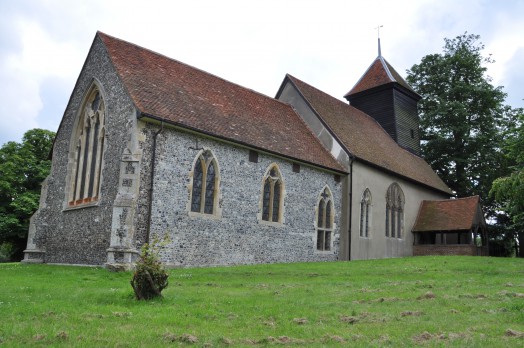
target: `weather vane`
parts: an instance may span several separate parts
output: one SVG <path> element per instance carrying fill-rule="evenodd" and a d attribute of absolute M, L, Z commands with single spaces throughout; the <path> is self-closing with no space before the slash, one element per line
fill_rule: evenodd
<path fill-rule="evenodd" d="M 373 29 L 376 29 L 377 30 L 378 44 L 378 55 L 380 58 L 381 54 L 380 37 L 380 28 L 384 26 L 382 25 L 379 25 Z"/>
<path fill-rule="evenodd" d="M 374 28 L 375 29 L 377 30 L 377 35 L 380 40 L 380 28 L 384 26 L 382 25 L 380 25 Z"/>

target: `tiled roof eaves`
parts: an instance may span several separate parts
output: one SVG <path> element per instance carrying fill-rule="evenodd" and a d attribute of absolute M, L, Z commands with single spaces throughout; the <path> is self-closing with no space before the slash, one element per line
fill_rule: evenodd
<path fill-rule="evenodd" d="M 465 231 L 465 232 L 470 231 L 470 229 L 464 228 L 455 228 L 457 229 L 447 230 L 412 230 L 412 233 L 422 233 L 439 232 L 444 232 L 442 233 L 448 232 Z"/>
<path fill-rule="evenodd" d="M 304 164 L 311 167 L 318 168 L 337 174 L 347 175 L 349 173 L 342 169 L 338 169 L 321 165 L 301 159 L 289 156 L 263 148 L 235 139 L 225 137 L 193 127 L 174 121 L 153 115 L 144 112 L 140 112 L 139 119 L 143 119 L 143 118 L 152 120 L 156 122 L 162 122 L 170 125 L 175 128 L 198 134 L 224 142 L 238 145 L 239 146 L 255 150 L 262 153 L 265 153 L 294 162 Z"/>
<path fill-rule="evenodd" d="M 380 91 L 384 90 L 389 89 L 392 87 L 407 95 L 417 99 L 417 101 L 421 99 L 421 96 L 415 92 L 411 89 L 408 89 L 401 84 L 399 84 L 393 81 L 389 83 L 380 85 L 355 93 L 351 94 L 351 99 L 353 100 L 355 98 L 365 95 L 371 94 Z"/>
<path fill-rule="evenodd" d="M 337 140 L 337 141 L 349 156 L 351 158 L 355 158 L 354 154 L 346 147 L 345 143 L 338 138 L 336 134 L 331 128 L 325 121 L 317 110 L 313 106 L 307 98 L 303 94 L 299 87 L 295 84 L 291 75 L 287 74 L 286 75 L 285 79 L 281 87 L 277 93 L 276 99 L 280 95 L 282 87 L 283 87 L 287 79 L 295 88 L 299 94 L 303 99 L 318 118 L 322 124 L 332 137 Z"/>
<path fill-rule="evenodd" d="M 420 203 L 418 213 L 411 232 L 418 233 L 440 231 L 469 231 L 474 224 L 475 216 L 479 213 L 485 225 L 484 216 L 480 204 L 480 196 L 473 196 L 454 199 L 440 200 L 424 200 Z M 453 213 L 460 212 L 464 213 L 459 223 L 455 214 L 447 215 L 447 221 L 442 221 L 442 214 L 446 214 L 445 211 L 450 211 L 450 209 Z M 448 225 L 452 220 L 454 224 Z M 469 217 L 468 221 L 463 220 Z M 475 209 L 474 212 L 470 209 Z"/>

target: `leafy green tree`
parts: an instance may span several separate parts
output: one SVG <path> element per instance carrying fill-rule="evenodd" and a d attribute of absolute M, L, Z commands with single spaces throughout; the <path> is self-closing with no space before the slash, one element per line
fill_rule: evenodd
<path fill-rule="evenodd" d="M 490 56 L 485 57 L 481 54 L 484 47 L 479 41 L 479 36 L 466 33 L 453 39 L 445 39 L 443 53 L 431 54 L 423 57 L 420 63 L 415 65 L 409 70 L 407 80 L 422 97 L 419 107 L 421 127 L 422 155 L 457 195 L 461 197 L 480 194 L 489 216 L 495 216 L 498 207 L 489 194 L 492 183 L 496 178 L 508 175 L 510 163 L 502 152 L 503 135 L 515 117 L 516 112 L 504 103 L 506 95 L 500 87 L 494 87 L 491 83 L 491 78 L 486 75 L 486 64 L 494 62 Z"/>
<path fill-rule="evenodd" d="M 511 219 L 512 230 L 519 242 L 518 256 L 524 257 L 524 110 L 520 109 L 520 120 L 511 127 L 506 138 L 505 147 L 506 153 L 508 158 L 515 163 L 511 168 L 512 172 L 507 176 L 496 179 L 493 183 L 491 193 L 500 204 L 503 210 Z"/>
<path fill-rule="evenodd" d="M 26 246 L 29 220 L 38 207 L 41 187 L 41 183 L 49 173 L 51 163 L 48 159 L 55 133 L 41 129 L 32 129 L 25 133 L 21 143 L 9 142 L 0 147 L 0 254 L 0 258 L 9 259 L 13 261 L 19 260 L 24 256 L 22 252 Z"/>

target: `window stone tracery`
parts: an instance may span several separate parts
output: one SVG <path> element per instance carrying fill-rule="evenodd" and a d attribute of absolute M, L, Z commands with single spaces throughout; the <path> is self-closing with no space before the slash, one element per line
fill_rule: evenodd
<path fill-rule="evenodd" d="M 98 201 L 99 197 L 103 153 L 104 151 L 105 129 L 105 106 L 104 101 L 98 89 L 95 86 L 90 93 L 81 111 L 72 142 L 76 144 L 73 153 L 70 157 L 72 163 L 70 164 L 71 172 L 68 193 L 68 206 L 71 207 Z"/>
<path fill-rule="evenodd" d="M 325 187 L 321 193 L 317 208 L 317 238 L 316 247 L 317 251 L 331 251 L 331 243 L 333 232 L 333 202 L 332 195 L 328 187 Z"/>
<path fill-rule="evenodd" d="M 402 238 L 403 233 L 404 221 L 404 208 L 405 198 L 402 190 L 397 183 L 392 183 L 389 187 L 387 191 L 386 200 L 386 237 L 397 238 Z"/>

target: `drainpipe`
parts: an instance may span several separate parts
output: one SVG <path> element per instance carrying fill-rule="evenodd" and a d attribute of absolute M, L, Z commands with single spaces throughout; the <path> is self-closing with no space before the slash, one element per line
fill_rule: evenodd
<path fill-rule="evenodd" d="M 351 259 L 351 253 L 352 223 L 352 204 L 353 184 L 352 186 L 353 181 L 352 176 L 353 178 L 353 165 L 354 157 L 350 157 L 350 166 L 349 187 L 349 209 L 348 230 L 348 261 L 352 260 Z"/>
<path fill-rule="evenodd" d="M 155 133 L 153 137 L 152 152 L 151 168 L 150 177 L 151 177 L 150 182 L 149 194 L 148 215 L 146 230 L 146 243 L 149 243 L 150 237 L 151 222 L 152 206 L 152 202 L 154 187 L 154 178 L 155 170 L 156 156 L 157 138 L 159 134 L 163 131 L 164 124 L 162 119 L 161 124 L 161 128 Z"/>

